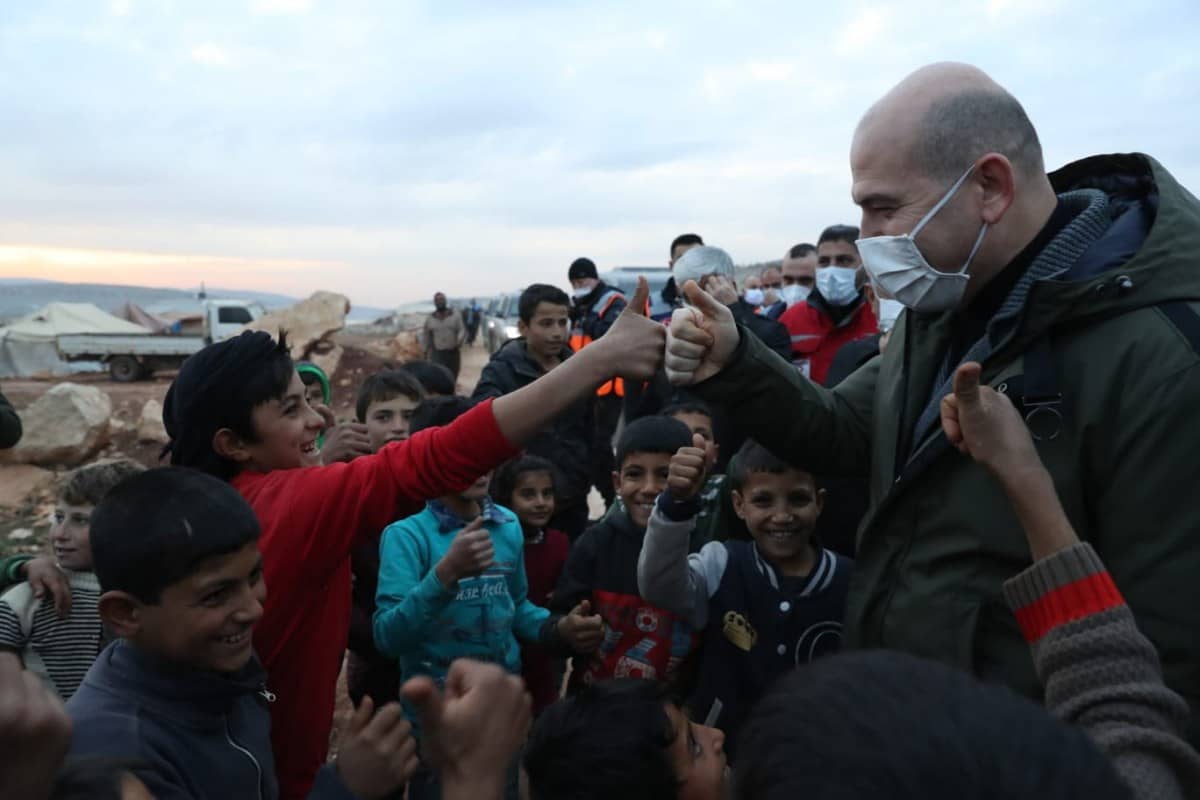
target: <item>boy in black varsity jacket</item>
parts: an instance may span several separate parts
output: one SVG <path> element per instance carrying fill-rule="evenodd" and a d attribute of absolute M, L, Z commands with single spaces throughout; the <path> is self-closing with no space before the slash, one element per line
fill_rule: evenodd
<path fill-rule="evenodd" d="M 619 438 L 616 451 L 617 471 L 613 473 L 614 486 L 624 506 L 588 528 L 572 548 L 549 605 L 552 612 L 566 613 L 585 600 L 604 621 L 605 636 L 599 648 L 586 658 L 574 657 L 570 685 L 572 691 L 608 678 L 641 678 L 661 681 L 675 688 L 684 678 L 684 665 L 698 641 L 692 627 L 675 613 L 638 595 L 638 560 L 655 500 L 666 487 L 672 456 L 693 437 L 686 424 L 665 416 L 647 416 L 628 424 Z M 683 538 L 683 554 L 688 551 L 688 538 L 695 525 L 689 524 Z"/>
<path fill-rule="evenodd" d="M 746 523 L 754 541 L 710 542 L 695 555 L 687 555 L 687 544 L 699 503 L 698 495 L 705 473 L 705 441 L 696 435 L 692 446 L 681 448 L 671 460 L 667 489 L 658 498 L 650 519 L 637 570 L 642 597 L 675 613 L 704 633 L 699 683 L 688 704 L 693 715 L 726 732 L 726 752 L 736 754 L 736 731 L 753 704 L 779 675 L 839 649 L 851 561 L 822 547 L 813 534 L 825 498 L 812 475 L 782 462 L 752 440 L 739 450 L 731 477 L 734 512 Z"/>

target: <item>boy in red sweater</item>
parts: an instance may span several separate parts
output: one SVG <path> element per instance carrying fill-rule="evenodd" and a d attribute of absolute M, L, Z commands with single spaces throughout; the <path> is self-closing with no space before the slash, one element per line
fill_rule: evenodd
<path fill-rule="evenodd" d="M 604 337 L 560 367 L 518 391 L 481 404 L 452 423 L 385 446 L 376 454 L 322 467 L 316 442 L 325 422 L 304 400 L 304 389 L 281 335 L 279 342 L 258 331 L 208 346 L 187 360 L 168 393 L 163 412 L 173 464 L 200 469 L 230 481 L 254 509 L 262 528 L 260 542 L 267 585 L 271 587 L 253 642 L 278 700 L 272 705 L 272 735 L 282 799 L 304 797 L 326 756 L 333 715 L 335 686 L 347 640 L 350 614 L 350 551 L 355 543 L 375 535 L 393 521 L 421 511 L 427 499 L 462 490 L 515 453 L 520 445 L 561 412 L 615 375 L 638 381 L 650 378 L 662 362 L 666 329 L 638 315 L 649 289 L 640 279 L 638 291 L 643 302 L 632 304 Z"/>

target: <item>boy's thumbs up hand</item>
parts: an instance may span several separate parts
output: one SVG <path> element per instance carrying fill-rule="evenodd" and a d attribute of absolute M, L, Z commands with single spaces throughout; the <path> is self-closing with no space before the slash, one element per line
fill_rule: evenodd
<path fill-rule="evenodd" d="M 673 499 L 680 502 L 688 500 L 695 496 L 701 489 L 706 475 L 707 457 L 709 445 L 700 434 L 693 434 L 693 446 L 680 448 L 670 459 L 668 478 L 668 489 Z"/>
<path fill-rule="evenodd" d="M 483 528 L 483 519 L 477 517 L 457 533 L 450 547 L 435 568 L 435 573 L 444 587 L 453 587 L 460 579 L 477 576 L 492 566 L 494 558 L 494 549 L 489 532 Z"/>
<path fill-rule="evenodd" d="M 355 796 L 365 798 L 381 798 L 389 796 L 412 776 L 418 765 L 416 742 L 413 738 L 411 724 L 405 719 L 399 703 L 392 702 L 375 711 L 372 699 L 366 696 L 343 727 L 336 769 L 343 783 Z"/>
<path fill-rule="evenodd" d="M 954 374 L 953 392 L 943 398 L 940 409 L 943 430 L 948 440 L 962 452 L 984 466 L 1003 483 L 1011 480 L 1024 470 L 1042 467 L 1025 422 L 1007 397 L 980 383 L 981 366 L 977 363 L 972 362 L 961 365 Z"/>
<path fill-rule="evenodd" d="M 688 280 L 681 289 L 689 305 L 674 312 L 668 329 L 665 362 L 668 379 L 675 385 L 689 385 L 703 381 L 719 372 L 727 363 L 738 345 L 739 333 L 730 309 L 703 290 L 693 281 Z"/>
<path fill-rule="evenodd" d="M 664 326 L 647 319 L 646 312 L 649 300 L 649 285 L 644 277 L 639 277 L 636 291 L 625 308 L 605 335 L 581 352 L 600 359 L 599 372 L 601 380 L 607 380 L 616 375 L 629 380 L 643 381 L 651 379 L 662 364 L 666 332 Z"/>
<path fill-rule="evenodd" d="M 582 654 L 593 652 L 600 644 L 604 636 L 604 627 L 602 619 L 598 614 L 593 614 L 589 600 L 584 600 L 572 609 L 570 613 L 559 620 L 557 625 L 559 633 L 575 652 Z"/>

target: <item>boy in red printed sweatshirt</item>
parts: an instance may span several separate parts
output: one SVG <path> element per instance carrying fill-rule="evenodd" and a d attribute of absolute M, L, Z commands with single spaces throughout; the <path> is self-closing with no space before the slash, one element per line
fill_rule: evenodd
<path fill-rule="evenodd" d="M 167 394 L 164 411 L 172 464 L 196 468 L 230 481 L 254 509 L 262 528 L 260 543 L 269 593 L 253 641 L 276 697 L 271 707 L 273 743 L 282 799 L 305 797 L 326 755 L 333 714 L 336 681 L 347 642 L 350 613 L 350 551 L 356 542 L 375 535 L 393 521 L 421 511 L 427 499 L 458 491 L 518 452 L 519 446 L 566 408 L 615 375 L 637 380 L 647 380 L 661 364 L 666 331 L 631 310 L 622 316 L 606 336 L 567 363 L 517 392 L 482 403 L 444 428 L 431 429 L 353 461 L 321 466 L 316 440 L 326 423 L 309 405 L 281 334 L 279 342 L 258 331 L 211 345 L 187 360 Z M 648 293 L 644 280 L 639 282 L 639 294 Z"/>

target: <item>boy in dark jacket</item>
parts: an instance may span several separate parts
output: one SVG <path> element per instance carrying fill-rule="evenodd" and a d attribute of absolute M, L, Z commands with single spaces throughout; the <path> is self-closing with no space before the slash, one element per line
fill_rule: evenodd
<path fill-rule="evenodd" d="M 280 795 L 271 748 L 269 704 L 276 701 L 251 645 L 251 630 L 261 618 L 266 589 L 258 546 L 259 524 L 252 509 L 228 483 L 192 470 L 161 468 L 134 476 L 113 489 L 95 510 L 90 527 L 94 566 L 101 585 L 100 616 L 121 639 L 103 652 L 67 706 L 74 725 L 71 755 L 135 759 L 137 775 L 156 798 L 257 797 L 273 800 Z M 383 797 L 399 787 L 416 766 L 415 745 L 397 703 L 373 713 L 372 703 L 364 702 L 342 735 L 338 764 L 321 768 L 311 798 Z"/>
<path fill-rule="evenodd" d="M 573 355 L 568 343 L 570 301 L 564 291 L 546 284 L 533 284 L 524 291 L 519 300 L 519 331 L 522 337 L 508 343 L 494 354 L 482 373 L 471 399 L 477 401 L 509 394 L 559 366 Z M 591 395 L 579 400 L 527 443 L 527 452 L 543 457 L 555 465 L 561 476 L 558 504 L 550 527 L 564 531 L 573 541 L 581 535 L 588 522 L 587 496 L 591 486 L 593 457 L 597 451 L 594 416 L 595 396 Z"/>
<path fill-rule="evenodd" d="M 655 498 L 666 488 L 671 455 L 691 441 L 691 433 L 683 422 L 655 415 L 634 421 L 621 433 L 616 452 L 618 470 L 612 474 L 614 485 L 624 507 L 588 529 L 572 549 L 551 602 L 551 610 L 565 614 L 586 599 L 604 621 L 605 637 L 598 650 L 586 658 L 575 657 L 570 682 L 572 690 L 612 677 L 637 677 L 674 684 L 681 674 L 681 667 L 696 645 L 696 635 L 682 617 L 642 599 L 638 591 L 637 562 Z"/>
<path fill-rule="evenodd" d="M 820 546 L 813 534 L 825 498 L 810 474 L 783 463 L 752 440 L 738 452 L 732 477 L 734 512 L 744 521 L 754 541 L 711 542 L 689 557 L 688 545 L 698 510 L 705 471 L 706 448 L 702 436 L 694 435 L 693 446 L 681 448 L 671 460 L 668 490 L 660 494 L 650 520 L 638 568 L 639 586 L 646 599 L 672 611 L 698 630 L 704 630 L 704 649 L 697 688 L 689 704 L 694 713 L 719 726 L 729 736 L 725 749 L 734 754 L 738 727 L 754 703 L 780 675 L 838 649 L 852 562 Z"/>
<path fill-rule="evenodd" d="M 254 643 L 280 700 L 272 706 L 272 727 L 282 798 L 304 798 L 328 752 L 337 678 L 348 637 L 351 603 L 350 551 L 355 543 L 377 535 L 388 523 L 421 510 L 427 499 L 462 489 L 509 457 L 541 428 L 615 372 L 642 381 L 661 364 L 665 330 L 631 311 L 618 321 L 603 340 L 525 389 L 481 404 L 445 428 L 429 430 L 352 461 L 320 467 L 316 439 L 326 423 L 308 404 L 285 344 L 261 332 L 250 332 L 206 347 L 184 363 L 164 402 L 164 422 L 171 437 L 172 464 L 196 468 L 229 481 L 254 509 L 261 526 L 265 577 L 272 585 Z M 649 294 L 644 280 L 639 291 Z"/>
<path fill-rule="evenodd" d="M 22 435 L 22 425 L 19 417 L 6 397 L 0 393 L 0 449 L 7 449 L 15 446 L 19 441 Z"/>

